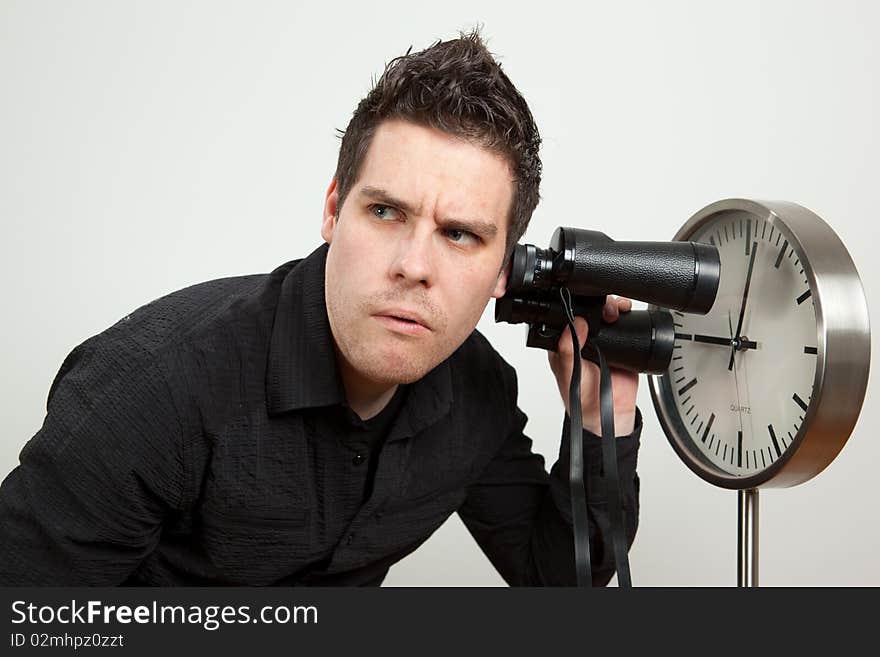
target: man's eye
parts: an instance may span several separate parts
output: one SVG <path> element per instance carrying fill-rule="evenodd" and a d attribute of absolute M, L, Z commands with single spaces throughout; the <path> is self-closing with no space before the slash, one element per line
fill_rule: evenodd
<path fill-rule="evenodd" d="M 377 217 L 384 220 L 391 219 L 395 217 L 396 210 L 390 206 L 378 204 L 375 204 L 370 207 L 371 212 Z"/>
<path fill-rule="evenodd" d="M 450 240 L 459 244 L 476 244 L 480 241 L 478 236 L 468 231 L 457 229 L 448 229 L 446 232 Z"/>

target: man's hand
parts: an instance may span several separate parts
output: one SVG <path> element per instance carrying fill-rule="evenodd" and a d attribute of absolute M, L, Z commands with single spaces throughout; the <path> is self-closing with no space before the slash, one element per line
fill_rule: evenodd
<path fill-rule="evenodd" d="M 624 436 L 633 432 L 636 413 L 636 396 L 638 385 L 638 374 L 615 368 L 610 368 L 613 394 L 615 432 L 617 436 Z M 600 371 L 598 365 L 581 358 L 581 381 L 580 386 L 583 423 L 583 428 L 601 437 L 599 394 Z M 569 389 L 573 367 L 573 346 L 569 330 L 567 326 L 559 340 L 556 352 L 548 352 L 548 358 L 567 412 L 570 416 L 569 399 Z M 607 322 L 616 322 L 620 312 L 629 312 L 633 306 L 630 299 L 609 295 L 603 308 L 603 319 Z M 577 316 L 574 322 L 579 342 L 582 347 L 588 332 L 587 320 Z"/>

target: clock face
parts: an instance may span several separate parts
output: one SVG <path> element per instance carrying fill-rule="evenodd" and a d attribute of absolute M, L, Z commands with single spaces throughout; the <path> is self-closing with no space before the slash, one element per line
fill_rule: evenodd
<path fill-rule="evenodd" d="M 666 400 L 674 406 L 694 456 L 730 477 L 754 477 L 779 463 L 796 439 L 812 399 L 819 344 L 815 310 L 804 264 L 792 246 L 790 233 L 781 222 L 768 220 L 747 212 L 734 210 L 715 214 L 685 239 L 717 246 L 721 262 L 721 275 L 715 304 L 706 316 L 674 312 L 676 337 L 673 358 L 665 377 Z"/>

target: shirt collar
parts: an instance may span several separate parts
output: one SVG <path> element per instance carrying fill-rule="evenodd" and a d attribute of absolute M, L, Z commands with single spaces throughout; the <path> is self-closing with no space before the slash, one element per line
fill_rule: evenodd
<path fill-rule="evenodd" d="M 345 392 L 338 369 L 333 338 L 326 310 L 324 277 L 328 244 L 323 244 L 292 268 L 283 279 L 276 308 L 269 349 L 266 379 L 267 408 L 270 416 L 311 407 L 328 406 L 345 403 Z M 404 433 L 411 434 L 433 423 L 448 412 L 452 403 L 452 389 L 450 367 L 448 358 L 412 385 L 400 418 Z"/>

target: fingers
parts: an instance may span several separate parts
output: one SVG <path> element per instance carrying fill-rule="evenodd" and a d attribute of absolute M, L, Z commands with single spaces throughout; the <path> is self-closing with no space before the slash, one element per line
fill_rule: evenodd
<path fill-rule="evenodd" d="M 569 328 L 565 327 L 559 339 L 557 347 L 558 355 L 567 362 L 572 361 L 573 347 Z M 585 342 L 588 332 L 588 323 L 583 317 L 575 317 L 574 322 L 579 344 L 582 346 Z"/>
<path fill-rule="evenodd" d="M 619 316 L 619 309 L 616 298 L 614 298 L 609 295 L 607 298 L 603 308 L 603 320 L 608 323 L 615 322 Z"/>
<path fill-rule="evenodd" d="M 556 352 L 548 351 L 548 356 L 551 367 L 556 371 L 559 370 L 560 372 L 564 369 L 570 371 L 573 358 L 574 349 L 569 328 L 566 326 L 563 330 L 557 343 Z M 585 342 L 588 332 L 588 323 L 583 317 L 574 317 L 574 323 L 578 339 L 579 345 L 583 346 Z"/>
<path fill-rule="evenodd" d="M 624 297 L 618 297 L 614 295 L 608 295 L 605 303 L 603 307 L 603 321 L 610 323 L 614 322 L 618 319 L 621 312 L 629 312 L 632 308 L 632 301 Z"/>

